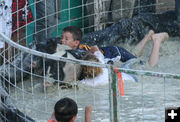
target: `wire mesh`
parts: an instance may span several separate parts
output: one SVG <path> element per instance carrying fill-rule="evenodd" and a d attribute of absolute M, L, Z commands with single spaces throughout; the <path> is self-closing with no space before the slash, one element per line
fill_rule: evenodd
<path fill-rule="evenodd" d="M 60 57 L 58 62 L 58 57 L 56 56 L 50 57 L 53 55 L 45 54 L 41 53 L 19 45 L 15 43 L 8 39 L 9 41 L 8 43 L 15 47 L 19 50 L 19 67 L 15 61 L 10 62 L 10 59 L 5 59 L 5 64 L 1 66 L 1 74 L 2 82 L 6 84 L 7 90 L 13 102 L 13 106 L 17 108 L 25 114 L 31 117 L 37 121 L 46 120 L 51 116 L 53 110 L 53 106 L 60 98 L 65 97 L 69 97 L 74 99 L 78 104 L 79 110 L 78 115 L 79 113 L 78 120 L 80 121 L 84 120 L 84 107 L 87 105 L 93 105 L 94 113 L 96 113 L 93 118 L 99 118 L 100 121 L 103 118 L 109 119 L 111 114 L 104 111 L 109 111 L 109 99 L 108 101 L 109 91 L 108 86 L 104 87 L 87 87 L 84 85 L 79 83 L 76 79 L 77 66 L 81 61 L 75 61 L 75 63 L 73 59 L 68 59 Z M 45 73 L 46 61 L 47 57 L 57 60 L 58 64 L 57 68 L 59 69 L 59 62 L 61 59 L 67 62 L 72 62 L 74 66 L 70 69 L 75 71 L 74 72 L 75 81 L 70 83 L 64 81 L 58 82 L 61 80 L 57 78 L 57 83 L 51 87 L 47 87 L 43 86 L 48 78 Z M 32 62 L 32 57 L 37 56 L 38 52 L 43 59 L 42 68 L 40 71 L 33 71 Z M 73 88 L 68 89 L 64 86 L 58 85 L 63 82 L 64 83 L 68 83 Z M 29 52 L 28 56 L 29 58 L 29 62 L 24 62 L 24 56 Z M 25 69 L 25 63 L 28 63 L 29 67 L 28 69 Z M 101 101 L 101 99 L 102 98 L 105 100 Z M 88 63 L 85 62 L 84 65 Z M 98 64 L 99 66 L 102 64 Z M 58 72 L 59 75 L 59 70 Z"/>
<path fill-rule="evenodd" d="M 144 71 L 135 71 L 133 74 L 136 72 L 138 74 L 137 78 L 139 79 L 138 84 L 135 84 L 131 82 L 125 81 L 123 85 L 124 85 L 124 96 L 121 95 L 119 89 L 119 83 L 118 78 L 115 74 L 115 78 L 116 82 L 112 83 L 114 84 L 116 89 L 114 92 L 115 92 L 117 97 L 116 98 L 117 103 L 114 109 L 117 110 L 117 118 L 116 116 L 117 121 L 164 121 L 165 119 L 165 108 L 172 106 L 176 106 L 176 107 L 180 105 L 180 103 L 178 99 L 177 94 L 179 90 L 179 77 L 178 73 L 177 76 L 174 74 L 163 73 Z M 123 69 L 119 69 L 119 72 L 124 70 Z M 130 70 L 126 72 L 132 72 Z"/>
<path fill-rule="evenodd" d="M 34 13 L 34 20 L 28 23 L 26 18 L 26 24 L 22 26 L 17 25 L 17 29 L 14 31 L 17 43 L 15 43 L 7 37 L 2 34 L 0 36 L 7 45 L 1 50 L 0 55 L 1 59 L 0 74 L 2 86 L 1 88 L 6 90 L 9 95 L 7 95 L 11 102 L 9 105 L 14 107 L 14 109 L 18 109 L 25 114 L 25 118 L 28 116 L 37 121 L 45 121 L 49 119 L 53 111 L 54 104 L 61 98 L 65 97 L 69 97 L 75 100 L 78 105 L 78 116 L 77 121 L 84 121 L 84 107 L 87 105 L 93 105 L 93 110 L 92 121 L 112 121 L 117 113 L 117 120 L 122 121 L 145 121 L 151 120 L 155 121 L 164 120 L 164 108 L 167 106 L 180 106 L 178 100 L 175 96 L 179 92 L 178 85 L 177 87 L 179 75 L 169 74 L 165 74 L 154 72 L 141 73 L 144 71 L 137 71 L 121 69 L 121 72 L 125 72 L 130 74 L 134 74 L 140 79 L 139 83 L 126 82 L 124 83 L 125 93 L 125 97 L 119 96 L 118 90 L 117 91 L 116 95 L 117 106 L 114 106 L 113 101 L 113 93 L 111 85 L 112 80 L 111 75 L 112 72 L 109 65 L 105 65 L 80 61 L 78 60 L 68 59 L 47 54 L 33 50 L 32 49 L 29 44 L 32 43 L 32 38 L 29 42 L 29 37 L 35 38 L 38 33 L 45 31 L 45 37 L 47 38 L 49 34 L 47 29 L 52 29 L 56 30 L 50 36 L 61 36 L 62 28 L 68 25 L 78 25 L 83 31 L 85 33 L 105 28 L 109 24 L 127 15 L 131 17 L 134 8 L 142 8 L 150 6 L 156 6 L 156 9 L 160 12 L 164 9 L 172 9 L 174 5 L 172 1 L 170 5 L 168 1 L 158 0 L 156 4 L 146 5 L 140 5 L 140 0 L 138 0 L 138 6 L 134 7 L 134 0 L 129 0 L 129 6 L 125 5 L 123 0 L 118 0 L 113 4 L 114 8 L 109 9 L 108 5 L 110 4 L 111 0 L 103 0 L 99 1 L 87 0 L 79 0 L 80 5 L 76 5 L 70 0 L 61 0 L 65 3 L 60 7 L 63 10 L 59 10 L 59 5 L 56 4 L 56 10 L 52 13 L 48 14 L 47 9 L 47 4 L 45 1 L 45 16 L 41 18 L 37 18 L 37 14 L 36 5 L 44 0 L 34 0 L 25 7 L 30 7 Z M 105 67 L 109 69 L 109 82 L 107 85 L 98 87 L 89 87 L 79 83 L 76 72 L 77 70 L 78 64 L 88 65 L 92 66 Z M 45 73 L 46 69 L 46 59 L 51 59 L 57 62 L 57 71 L 59 75 L 60 61 L 68 62 L 73 64 L 74 78 L 75 78 L 74 82 L 63 82 L 72 86 L 72 88 L 67 88 L 67 86 L 61 86 L 59 76 L 56 84 L 50 87 L 44 87 L 47 77 Z M 41 67 L 40 70 L 33 67 L 34 57 L 42 59 L 42 64 L 37 68 Z M 37 22 L 41 20 L 45 19 L 45 27 L 40 30 L 37 30 Z M 54 24 L 50 25 L 47 24 L 48 20 L 51 16 L 60 16 L 60 20 L 56 17 Z M 33 33 L 28 33 L 28 26 L 32 26 L 34 23 Z M 157 112 L 152 108 L 156 108 L 161 111 L 156 116 L 149 113 Z M 80 9 L 80 15 L 78 16 L 73 15 L 73 11 L 78 10 Z M 2 120 L 6 119 L 6 112 L 0 114 Z M 159 88 L 164 90 L 153 89 L 154 85 L 159 86 Z M 112 18 L 108 19 L 107 16 L 111 13 Z M 0 104 L 7 107 L 2 100 Z M 150 78 L 152 82 L 147 82 L 145 81 Z M 156 78 L 157 75 L 163 78 Z M 21 114 L 17 112 L 19 116 L 23 116 Z M 119 4 L 118 8 L 115 4 Z M 102 6 L 103 10 L 99 10 Z M 115 108 L 117 111 L 114 113 Z M 25 34 L 21 34 L 24 32 L 25 30 Z M 21 11 L 22 9 L 17 10 Z M 58 0 L 56 0 L 57 4 Z"/>

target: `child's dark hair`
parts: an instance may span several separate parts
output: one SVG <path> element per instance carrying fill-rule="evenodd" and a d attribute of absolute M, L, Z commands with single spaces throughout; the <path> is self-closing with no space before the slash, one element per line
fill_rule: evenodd
<path fill-rule="evenodd" d="M 63 31 L 64 32 L 70 32 L 73 36 L 74 40 L 78 40 L 81 41 L 82 39 L 82 32 L 80 28 L 75 26 L 68 26 L 64 28 Z"/>
<path fill-rule="evenodd" d="M 69 122 L 73 117 L 77 115 L 78 111 L 78 107 L 75 101 L 71 99 L 66 97 L 67 98 L 63 98 L 58 101 L 55 105 L 54 107 L 55 117 L 57 121 L 64 122 Z"/>

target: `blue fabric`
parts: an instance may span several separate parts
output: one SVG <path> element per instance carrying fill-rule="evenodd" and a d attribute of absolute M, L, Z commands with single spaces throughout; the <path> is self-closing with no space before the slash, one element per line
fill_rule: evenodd
<path fill-rule="evenodd" d="M 112 46 L 108 46 L 104 47 L 100 47 L 100 51 L 101 49 L 104 55 L 106 59 L 107 58 L 111 59 L 116 57 L 119 56 L 121 57 L 120 61 L 125 62 L 129 60 L 129 59 L 136 58 L 135 56 L 122 47 Z M 82 50 L 87 51 L 90 49 L 88 45 L 80 45 L 78 49 Z"/>
<path fill-rule="evenodd" d="M 121 47 L 113 46 L 108 46 L 106 47 L 102 47 L 99 49 L 103 50 L 105 58 L 110 58 L 110 59 L 114 58 L 118 56 L 121 56 L 121 59 L 119 59 L 123 62 L 125 62 L 129 60 L 129 59 L 136 58 L 136 57 L 125 49 Z"/>

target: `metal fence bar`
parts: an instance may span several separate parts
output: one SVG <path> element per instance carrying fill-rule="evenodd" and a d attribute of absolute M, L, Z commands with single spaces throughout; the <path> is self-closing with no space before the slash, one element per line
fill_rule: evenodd
<path fill-rule="evenodd" d="M 113 70 L 113 81 L 112 86 L 113 96 L 112 94 L 113 98 L 113 122 L 118 122 L 118 113 L 117 100 L 117 92 L 116 87 L 117 89 L 116 83 L 117 85 L 116 81 L 117 83 L 116 78 L 116 74 Z"/>
<path fill-rule="evenodd" d="M 180 79 L 180 74 L 163 73 L 157 72 L 142 70 L 137 70 L 129 69 L 121 68 L 116 69 L 120 72 L 124 72 L 130 74 L 138 75 L 151 76 L 158 77 L 169 78 L 176 79 Z"/>
<path fill-rule="evenodd" d="M 82 65 L 95 66 L 104 68 L 108 68 L 108 64 L 95 63 L 93 62 L 79 60 L 73 59 L 69 59 L 61 57 L 54 56 L 49 54 L 44 53 L 28 48 L 20 45 L 12 41 L 6 36 L 4 34 L 0 33 L 0 36 L 10 45 L 19 49 L 19 50 L 23 50 L 24 52 L 29 53 L 33 55 L 34 55 L 46 58 L 48 57 L 50 59 L 59 60 L 73 63 L 82 64 Z M 144 71 L 140 70 L 127 69 L 121 68 L 116 69 L 120 72 L 124 72 L 130 74 L 142 75 L 158 77 L 163 77 L 167 78 L 180 79 L 180 74 L 163 73 L 148 71 L 142 70 Z"/>

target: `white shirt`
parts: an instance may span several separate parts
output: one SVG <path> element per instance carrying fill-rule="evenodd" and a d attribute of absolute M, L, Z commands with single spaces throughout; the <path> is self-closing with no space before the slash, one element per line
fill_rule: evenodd
<path fill-rule="evenodd" d="M 108 70 L 107 68 L 102 68 L 103 72 L 93 79 L 92 77 L 92 79 L 88 78 L 84 78 L 86 79 L 81 80 L 81 83 L 91 86 L 94 86 L 105 85 L 109 83 Z M 123 81 L 127 80 L 135 82 L 137 82 L 137 79 L 134 77 L 128 74 L 124 73 L 122 73 L 122 77 Z M 96 51 L 94 54 L 99 60 L 102 64 L 105 64 L 106 59 L 104 59 L 104 55 L 99 51 Z"/>
<path fill-rule="evenodd" d="M 82 80 L 81 79 L 81 83 L 91 86 L 103 85 L 108 84 L 109 80 L 108 75 L 108 69 L 106 68 L 102 68 L 102 73 L 97 76 L 97 77 L 90 79 L 91 78 L 86 78 Z M 94 54 L 99 60 L 102 64 L 105 64 L 104 60 L 104 56 L 100 51 L 96 51 Z"/>

